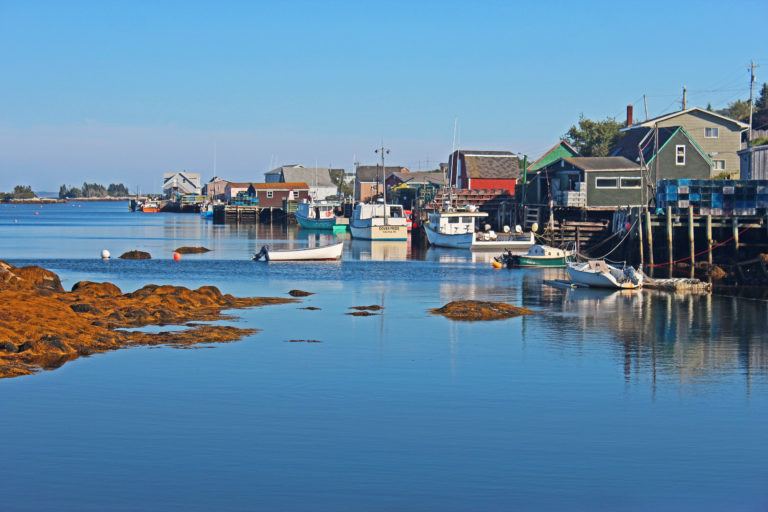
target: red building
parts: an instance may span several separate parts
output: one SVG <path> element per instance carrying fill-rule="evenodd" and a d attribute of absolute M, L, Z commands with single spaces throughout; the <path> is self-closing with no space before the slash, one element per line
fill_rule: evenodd
<path fill-rule="evenodd" d="M 452 184 L 459 189 L 477 190 L 500 189 L 508 191 L 510 195 L 514 196 L 515 186 L 521 175 L 517 155 L 508 151 L 492 151 L 458 150 L 449 156 L 449 166 Z"/>
<path fill-rule="evenodd" d="M 303 182 L 291 182 L 287 183 L 251 183 L 248 189 L 248 195 L 257 197 L 259 200 L 258 207 L 265 207 L 282 208 L 284 200 L 288 199 L 300 202 L 305 199 L 309 200 L 309 186 Z"/>

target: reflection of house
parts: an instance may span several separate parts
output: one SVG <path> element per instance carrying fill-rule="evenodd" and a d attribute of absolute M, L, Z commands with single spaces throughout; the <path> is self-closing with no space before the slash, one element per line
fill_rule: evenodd
<path fill-rule="evenodd" d="M 226 186 L 229 182 L 218 177 L 213 177 L 203 188 L 202 194 L 215 201 L 226 201 Z"/>
<path fill-rule="evenodd" d="M 514 196 L 517 181 L 521 175 L 518 163 L 518 156 L 508 151 L 492 151 L 458 150 L 449 156 L 449 166 L 451 170 L 451 181 L 457 188 L 478 190 L 491 189 L 504 189 Z"/>
<path fill-rule="evenodd" d="M 258 198 L 258 203 L 259 207 L 283 208 L 283 200 L 295 200 L 297 203 L 309 198 L 310 188 L 305 182 L 289 182 L 287 183 L 254 183 L 250 184 L 247 190 L 249 196 Z"/>
<path fill-rule="evenodd" d="M 384 173 L 387 177 L 392 173 L 397 172 L 410 172 L 408 169 L 400 166 L 387 166 L 383 173 L 380 165 L 368 166 L 362 166 L 358 165 L 356 169 L 355 180 L 355 192 L 354 196 L 356 201 L 365 202 L 370 200 L 376 196 L 382 194 L 383 190 L 382 183 L 385 179 Z"/>
<path fill-rule="evenodd" d="M 265 183 L 295 183 L 302 182 L 307 184 L 310 188 L 310 195 L 313 199 L 320 200 L 338 194 L 338 188 L 332 181 L 329 168 L 321 167 L 309 168 L 299 165 L 282 166 L 265 173 Z"/>
<path fill-rule="evenodd" d="M 635 130 L 652 128 L 656 126 L 661 127 L 682 126 L 692 139 L 713 162 L 713 170 L 715 174 L 725 172 L 731 174 L 737 174 L 739 170 L 739 158 L 737 153 L 741 148 L 741 142 L 742 132 L 748 129 L 748 124 L 697 107 L 684 110 L 661 116 L 623 128 L 621 131 L 627 133 Z"/>
<path fill-rule="evenodd" d="M 163 178 L 163 195 L 168 198 L 174 198 L 181 195 L 193 194 L 198 196 L 201 192 L 200 179 L 200 173 L 189 173 L 185 171 L 184 172 L 164 173 Z"/>

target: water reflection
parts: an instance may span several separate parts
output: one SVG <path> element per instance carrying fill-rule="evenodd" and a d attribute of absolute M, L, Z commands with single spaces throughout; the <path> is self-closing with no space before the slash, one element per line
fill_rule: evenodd
<path fill-rule="evenodd" d="M 348 243 L 349 253 L 352 259 L 363 261 L 404 261 L 408 259 L 411 247 L 411 242 L 409 237 L 408 241 L 372 241 L 353 239 Z"/>
<path fill-rule="evenodd" d="M 654 380 L 660 375 L 677 378 L 684 382 L 705 380 L 738 373 L 748 376 L 755 374 L 768 375 L 768 337 L 766 317 L 768 303 L 708 295 L 677 294 L 653 290 L 619 291 L 588 289 L 574 289 L 562 290 L 541 285 L 540 281 L 523 279 L 524 297 L 529 302 L 561 313 L 556 321 L 546 320 L 540 324 L 558 348 L 586 352 L 602 349 L 606 344 L 623 369 L 625 379 L 650 375 Z"/>

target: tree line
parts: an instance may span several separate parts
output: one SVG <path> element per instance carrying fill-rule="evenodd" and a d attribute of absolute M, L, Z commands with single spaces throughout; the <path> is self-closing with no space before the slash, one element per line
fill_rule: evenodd
<path fill-rule="evenodd" d="M 7 201 L 13 199 L 32 199 L 37 197 L 29 185 L 16 185 L 11 193 L 0 193 L 0 200 Z"/>
<path fill-rule="evenodd" d="M 623 134 L 618 131 L 626 125 L 610 117 L 603 120 L 593 120 L 586 118 L 582 113 L 577 124 L 572 126 L 566 133 L 563 138 L 584 156 L 592 156 L 596 157 L 607 156 Z M 736 100 L 723 109 L 719 110 L 713 110 L 711 104 L 707 105 L 707 110 L 744 122 L 749 120 L 749 101 L 741 100 Z M 768 83 L 764 83 L 758 97 L 755 101 L 753 115 L 753 124 L 768 122 Z M 753 145 L 768 144 L 768 138 L 757 138 L 752 141 Z"/>
<path fill-rule="evenodd" d="M 63 199 L 72 198 L 89 198 L 112 197 L 124 197 L 130 195 L 127 187 L 123 184 L 111 184 L 106 188 L 102 185 L 94 183 L 90 183 L 84 182 L 82 187 L 68 187 L 62 184 L 59 190 L 59 198 Z"/>

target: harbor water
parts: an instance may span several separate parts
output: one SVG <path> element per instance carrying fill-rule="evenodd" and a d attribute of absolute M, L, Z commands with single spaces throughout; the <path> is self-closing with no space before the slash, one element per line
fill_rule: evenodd
<path fill-rule="evenodd" d="M 380 244 L 346 239 L 343 260 L 334 263 L 263 263 L 249 260 L 262 246 L 298 248 L 329 243 L 335 235 L 276 225 L 217 225 L 196 215 L 130 213 L 126 203 L 87 202 L 50 205 L 0 205 L 0 259 L 15 265 L 40 265 L 59 274 L 66 289 L 81 280 L 113 282 L 126 292 L 150 283 L 190 286 L 212 285 L 237 296 L 286 296 L 290 289 L 314 292 L 297 303 L 233 311 L 227 323 L 260 331 L 234 343 L 198 345 L 184 350 L 171 347 L 137 347 L 81 358 L 54 370 L 0 382 L 0 511 L 416 510 L 478 510 L 755 511 L 768 509 L 768 302 L 715 295 L 681 295 L 649 290 L 625 292 L 552 289 L 541 282 L 566 277 L 562 269 L 492 269 L 489 255 L 449 249 L 419 249 L 402 242 Z M 429 312 L 458 298 L 499 301 L 533 309 L 537 314 L 492 322 L 456 322 Z M 213 251 L 172 260 L 175 248 L 203 245 Z M 134 248 L 151 253 L 152 260 L 121 260 L 113 257 Z M 382 305 L 379 315 L 350 317 L 353 306 Z M 109 261 L 98 258 L 104 248 L 114 255 Z"/>

